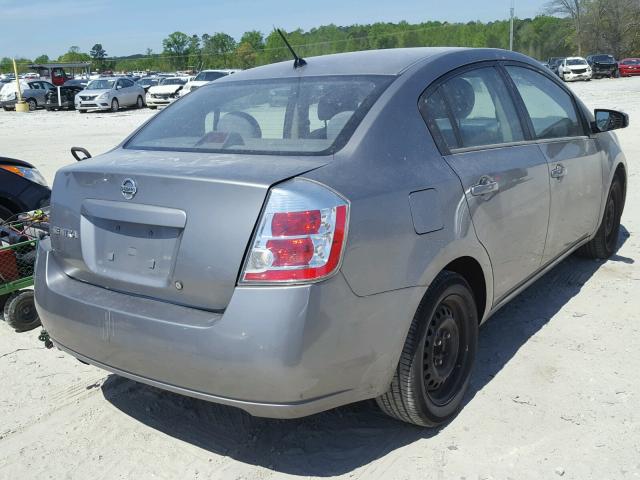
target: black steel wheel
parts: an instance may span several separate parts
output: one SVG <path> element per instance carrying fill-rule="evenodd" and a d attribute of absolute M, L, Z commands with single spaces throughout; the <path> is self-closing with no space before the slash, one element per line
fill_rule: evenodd
<path fill-rule="evenodd" d="M 469 382 L 477 348 L 478 328 L 478 315 L 473 292 L 464 278 L 456 273 L 444 271 L 432 283 L 418 309 L 411 325 L 399 363 L 388 392 L 377 398 L 377 403 L 384 412 L 400 420 L 422 426 L 436 427 L 450 421 L 459 411 Z"/>
<path fill-rule="evenodd" d="M 41 325 L 39 317 L 35 307 L 34 294 L 33 290 L 23 290 L 12 294 L 6 302 L 4 306 L 4 320 L 17 332 L 24 332 L 32 330 Z"/>
<path fill-rule="evenodd" d="M 621 217 L 624 207 L 624 194 L 623 185 L 620 177 L 616 176 L 611 185 L 605 206 L 603 217 L 601 223 L 595 236 L 592 240 L 578 250 L 578 253 L 583 256 L 596 259 L 605 259 L 611 257 L 615 252 L 619 235 Z"/>

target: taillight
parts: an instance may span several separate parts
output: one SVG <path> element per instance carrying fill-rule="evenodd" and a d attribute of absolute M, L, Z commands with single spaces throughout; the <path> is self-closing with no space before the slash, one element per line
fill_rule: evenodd
<path fill-rule="evenodd" d="M 314 182 L 303 180 L 292 180 L 276 187 L 271 190 L 241 276 L 241 283 L 300 283 L 319 280 L 328 277 L 338 269 L 345 244 L 349 210 L 348 202 L 330 189 Z"/>

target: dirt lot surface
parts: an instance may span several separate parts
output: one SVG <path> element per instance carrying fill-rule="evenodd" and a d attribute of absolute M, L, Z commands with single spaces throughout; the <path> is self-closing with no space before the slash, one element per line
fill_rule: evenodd
<path fill-rule="evenodd" d="M 389 420 L 370 403 L 357 404 L 300 420 L 282 421 L 253 418 L 243 412 L 157 390 L 82 364 L 57 350 L 43 350 L 37 331 L 19 335 L 0 324 L 0 478 L 13 479 L 217 478 L 244 479 L 335 477 L 371 479 L 611 479 L 640 478 L 640 245 L 637 234 L 640 229 L 640 181 L 637 164 L 640 159 L 640 78 L 595 81 L 572 85 L 589 107 L 619 108 L 631 114 L 632 126 L 618 135 L 631 167 L 627 202 L 617 256 L 604 263 L 571 257 L 510 304 L 485 325 L 481 331 L 479 357 L 464 411 L 450 424 L 438 431 L 423 430 Z M 32 161 L 51 181 L 55 169 L 71 161 L 67 149 L 73 145 L 84 146 L 96 154 L 111 148 L 153 113 L 145 110 L 114 114 L 36 113 L 25 115 L 0 112 L 0 154 Z"/>

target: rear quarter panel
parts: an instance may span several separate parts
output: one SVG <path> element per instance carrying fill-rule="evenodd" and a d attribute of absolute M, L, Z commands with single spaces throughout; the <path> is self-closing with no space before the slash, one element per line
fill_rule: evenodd
<path fill-rule="evenodd" d="M 347 244 L 342 267 L 343 274 L 356 296 L 366 296 L 420 285 L 424 291 L 439 272 L 451 261 L 463 256 L 472 256 L 482 266 L 488 288 L 487 298 L 492 298 L 491 268 L 486 252 L 477 240 L 462 187 L 459 180 L 439 153 L 418 109 L 419 96 L 430 83 L 456 65 L 443 57 L 437 68 L 416 68 L 395 80 L 373 107 L 354 134 L 351 140 L 335 157 L 335 161 L 304 176 L 331 186 L 351 200 L 351 213 Z M 422 234 L 417 233 L 410 205 L 410 194 L 428 189 L 433 191 L 425 198 L 433 199 L 433 205 L 422 205 L 428 212 L 422 211 L 421 224 L 436 225 L 441 224 L 442 228 Z"/>

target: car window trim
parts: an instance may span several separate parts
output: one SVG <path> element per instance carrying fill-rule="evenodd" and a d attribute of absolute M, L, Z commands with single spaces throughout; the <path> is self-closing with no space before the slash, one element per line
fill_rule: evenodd
<path fill-rule="evenodd" d="M 571 138 L 590 137 L 590 124 L 586 118 L 583 110 L 579 105 L 573 92 L 556 77 L 550 72 L 546 72 L 533 65 L 526 63 L 512 60 L 504 61 L 498 62 L 503 69 L 513 85 L 514 93 L 523 106 L 527 122 L 530 126 L 532 135 L 532 139 L 540 141 L 549 140 L 559 140 L 557 139 L 536 139 L 535 131 L 533 127 L 533 123 L 525 104 L 513 80 L 506 69 L 507 66 L 512 66 L 526 68 L 540 74 L 549 79 L 569 95 L 577 117 L 581 123 L 582 131 L 582 135 L 563 137 L 561 138 Z"/>
<path fill-rule="evenodd" d="M 510 90 L 510 84 L 506 82 L 500 70 L 500 61 L 494 60 L 482 60 L 484 61 L 474 62 L 454 69 L 437 78 L 421 93 L 418 99 L 418 109 L 427 127 L 433 138 L 440 153 L 445 156 L 461 152 L 487 150 L 524 144 L 533 140 L 528 129 L 529 127 L 524 122 L 525 117 L 522 117 L 517 104 L 513 96 L 513 92 L 509 91 L 509 96 L 515 109 L 525 140 L 514 142 L 507 142 L 496 144 L 467 147 L 451 148 L 448 146 L 439 129 L 435 131 L 430 127 L 429 122 L 426 115 L 423 111 L 426 104 L 425 98 L 439 89 L 448 80 L 463 73 L 484 68 L 494 68 L 508 91 Z M 446 96 L 443 96 L 447 109 L 448 116 L 458 142 L 461 146 L 460 136 L 457 125 L 453 118 L 450 106 Z"/>

